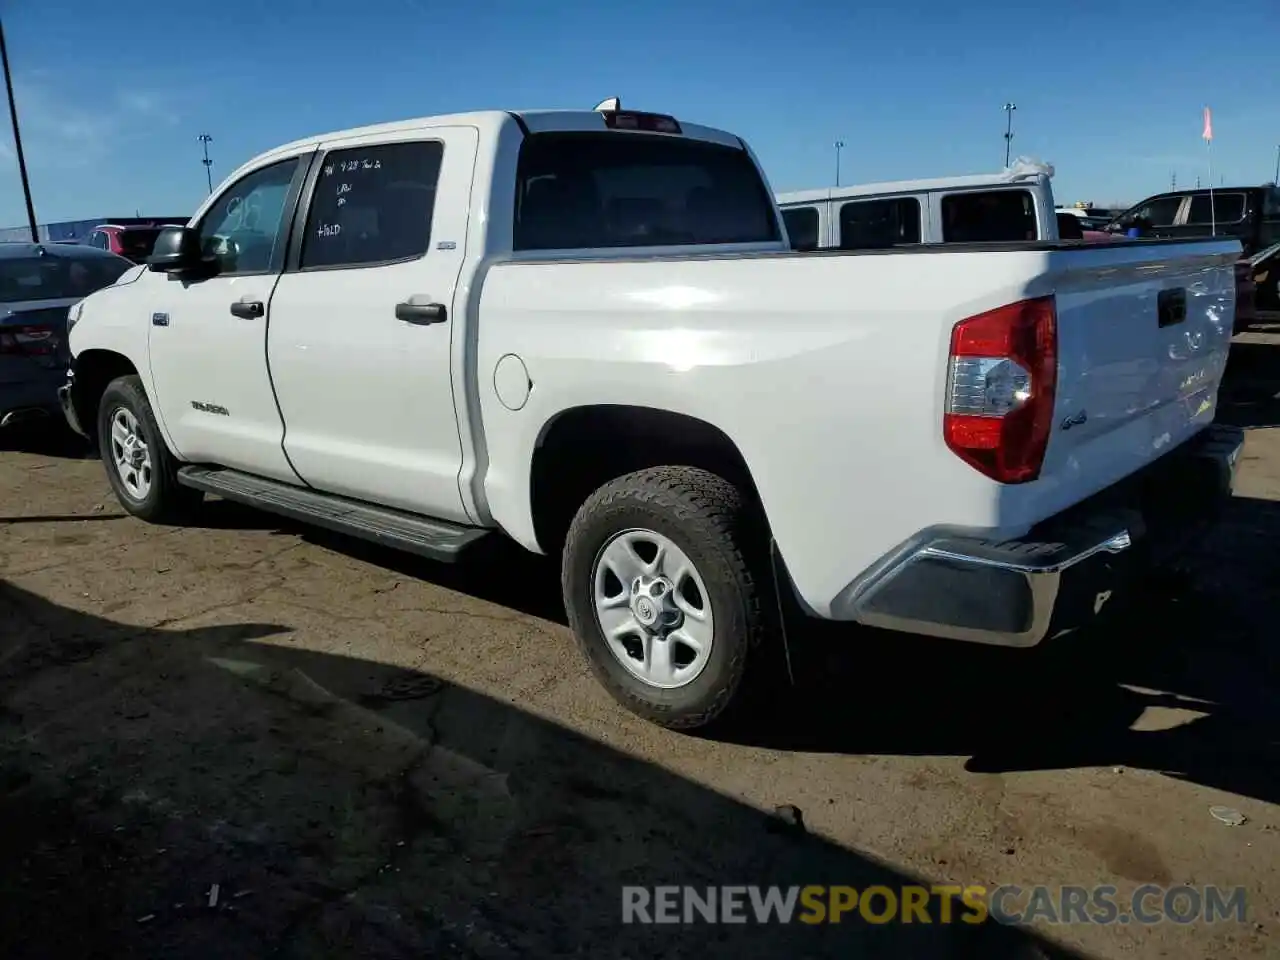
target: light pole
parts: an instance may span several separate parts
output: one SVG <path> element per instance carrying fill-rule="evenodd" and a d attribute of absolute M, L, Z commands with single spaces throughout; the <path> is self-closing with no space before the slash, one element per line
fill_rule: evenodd
<path fill-rule="evenodd" d="M 1007 102 L 1003 106 L 1007 118 L 1006 125 L 1006 131 L 1004 135 L 1005 143 L 1005 168 L 1009 168 L 1011 153 L 1011 142 L 1013 137 L 1012 128 L 1012 122 L 1013 112 L 1017 109 L 1015 104 L 1011 102 Z"/>
<path fill-rule="evenodd" d="M 840 187 L 841 171 L 841 152 L 845 145 L 844 141 L 838 139 L 834 144 L 836 159 L 836 165 L 835 186 Z"/>
<path fill-rule="evenodd" d="M 208 149 L 208 145 L 212 142 L 213 138 L 206 133 L 201 133 L 198 138 L 203 147 L 203 158 L 202 163 L 206 170 L 206 175 L 208 188 L 208 192 L 212 194 L 211 168 L 213 161 L 209 158 Z"/>
<path fill-rule="evenodd" d="M 20 134 L 17 111 L 2 24 L 0 24 L 0 59 L 3 63 L 3 69 L 8 97 L 8 105 L 11 118 L 16 156 L 23 190 L 32 243 L 39 243 L 38 228 L 31 193 Z"/>

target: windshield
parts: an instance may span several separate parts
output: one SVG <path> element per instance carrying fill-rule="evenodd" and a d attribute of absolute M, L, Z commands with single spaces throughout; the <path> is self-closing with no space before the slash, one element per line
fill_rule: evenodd
<path fill-rule="evenodd" d="M 113 283 L 132 265 L 125 260 L 109 256 L 77 258 L 57 256 L 33 256 L 13 259 L 0 259 L 0 301 L 9 302 L 68 299 L 79 299 Z"/>

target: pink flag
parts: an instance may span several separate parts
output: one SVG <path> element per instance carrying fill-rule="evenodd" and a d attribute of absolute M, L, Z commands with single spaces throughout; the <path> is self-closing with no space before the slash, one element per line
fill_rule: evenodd
<path fill-rule="evenodd" d="M 1211 142 L 1213 138 L 1212 121 L 1211 112 L 1210 108 L 1206 106 L 1203 112 L 1204 125 L 1203 127 L 1202 138 L 1207 141 Z"/>

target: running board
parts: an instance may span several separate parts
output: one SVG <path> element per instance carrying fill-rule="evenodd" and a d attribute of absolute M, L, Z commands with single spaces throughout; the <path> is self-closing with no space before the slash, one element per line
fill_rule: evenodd
<path fill-rule="evenodd" d="M 439 561 L 454 562 L 467 546 L 491 534 L 491 530 L 426 519 L 412 514 L 295 486 L 228 469 L 190 465 L 179 469 L 176 480 L 182 485 L 295 520 Z"/>

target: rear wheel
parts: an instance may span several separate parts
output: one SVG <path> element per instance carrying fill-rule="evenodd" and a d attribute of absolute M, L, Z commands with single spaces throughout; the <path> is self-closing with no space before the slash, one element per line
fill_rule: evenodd
<path fill-rule="evenodd" d="M 121 505 L 131 514 L 152 523 L 178 523 L 188 518 L 203 499 L 200 492 L 179 485 L 175 476 L 180 465 L 165 445 L 139 377 L 132 375 L 114 379 L 104 391 L 99 406 L 97 427 L 99 448 L 109 481 Z"/>
<path fill-rule="evenodd" d="M 769 582 L 760 573 L 762 526 L 746 498 L 732 484 L 709 472 L 687 467 L 659 467 L 626 475 L 597 490 L 580 508 L 568 532 L 562 566 L 562 586 L 569 620 L 583 653 L 597 678 L 622 705 L 645 719 L 669 728 L 694 729 L 717 721 L 744 694 L 750 666 L 757 666 L 767 625 L 763 592 Z"/>

